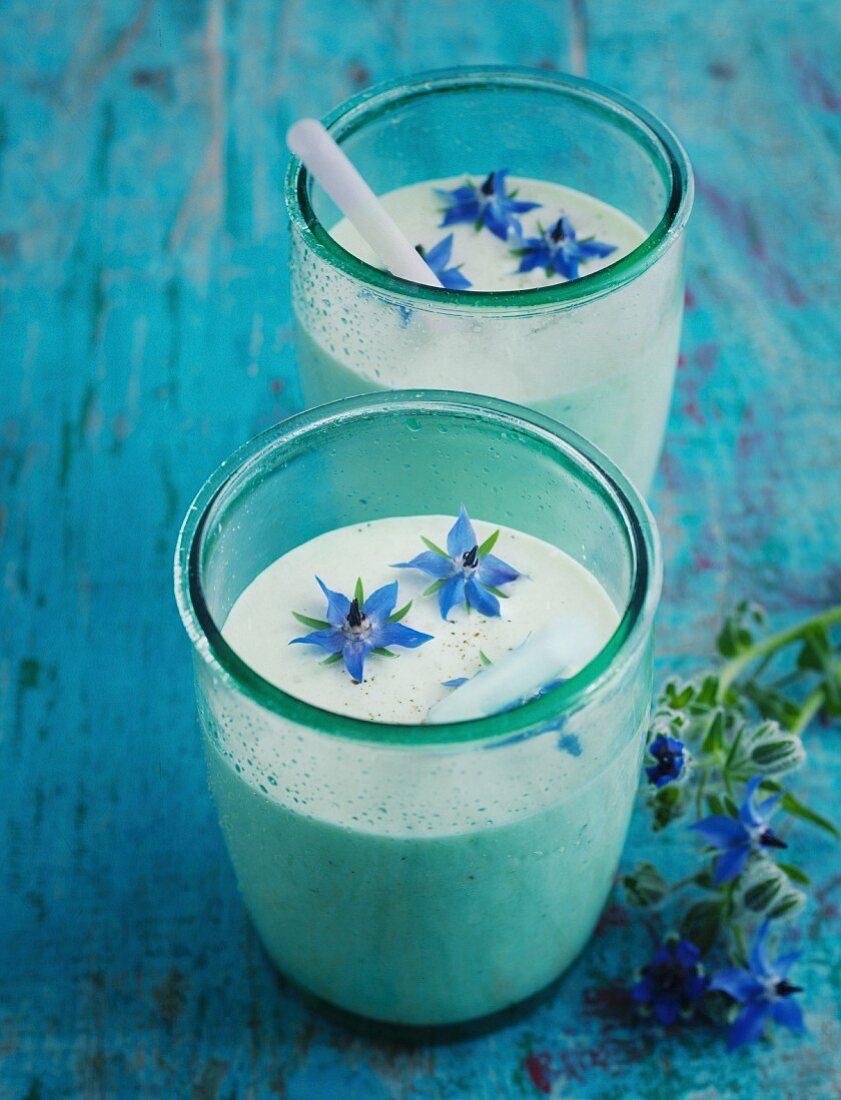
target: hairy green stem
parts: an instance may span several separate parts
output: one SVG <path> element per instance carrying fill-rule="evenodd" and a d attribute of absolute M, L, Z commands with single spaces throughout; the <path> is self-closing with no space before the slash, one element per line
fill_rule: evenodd
<path fill-rule="evenodd" d="M 802 705 L 797 719 L 789 731 L 797 736 L 802 736 L 812 720 L 824 704 L 826 697 L 824 688 L 818 687 L 808 696 Z"/>
<path fill-rule="evenodd" d="M 762 639 L 735 657 L 730 659 L 721 666 L 719 673 L 719 699 L 723 699 L 728 688 L 746 667 L 758 658 L 775 653 L 789 644 L 802 638 L 812 629 L 822 626 L 828 628 L 841 622 L 841 604 L 794 626 Z"/>

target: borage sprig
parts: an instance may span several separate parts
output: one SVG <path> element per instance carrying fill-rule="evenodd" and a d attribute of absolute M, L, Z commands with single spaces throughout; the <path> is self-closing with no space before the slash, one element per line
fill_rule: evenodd
<path fill-rule="evenodd" d="M 668 938 L 649 964 L 641 969 L 632 997 L 665 1024 L 690 1017 L 698 1010 L 714 1021 L 730 1021 L 729 1044 L 733 1049 L 762 1036 L 770 1021 L 801 1031 L 803 1014 L 792 996 L 801 990 L 787 977 L 797 955 L 784 953 L 772 963 L 767 944 L 774 922 L 793 918 L 802 907 L 810 880 L 793 859 L 778 857 L 788 846 L 788 831 L 774 831 L 770 814 L 778 810 L 841 838 L 835 826 L 795 796 L 780 780 L 806 760 L 801 734 L 818 714 L 829 720 L 841 716 L 841 647 L 830 632 L 841 620 L 840 606 L 781 632 L 767 634 L 764 610 L 754 604 L 741 603 L 725 622 L 716 644 L 722 663 L 716 669 L 689 681 L 668 680 L 659 696 L 649 732 L 645 791 L 655 832 L 691 817 L 690 831 L 703 845 L 698 869 L 671 884 L 652 863 L 639 863 L 622 880 L 628 902 L 637 907 L 664 908 L 679 934 Z"/>

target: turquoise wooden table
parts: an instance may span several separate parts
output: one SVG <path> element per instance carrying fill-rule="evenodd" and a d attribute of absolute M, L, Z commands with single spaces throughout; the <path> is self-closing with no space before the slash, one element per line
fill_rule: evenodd
<path fill-rule="evenodd" d="M 781 625 L 841 599 L 839 313 L 831 295 L 838 259 L 841 48 L 837 11 L 829 0 L 639 3 L 536 0 L 522 4 L 415 0 L 2 0 L 0 94 L 0 1098 L 103 1097 L 471 1098 L 827 1097 L 839 1095 L 839 850 L 819 834 L 806 837 L 816 896 L 799 926 L 806 956 L 799 969 L 809 1033 L 729 1056 L 718 1033 L 693 1028 L 668 1037 L 628 1015 L 622 990 L 651 949 L 646 925 L 614 899 L 588 949 L 551 1001 L 517 1026 L 455 1046 L 413 1049 L 354 1037 L 314 1015 L 271 969 L 240 904 L 206 787 L 194 715 L 188 651 L 171 596 L 170 564 L 179 519 L 200 482 L 233 446 L 292 411 L 298 398 L 290 339 L 286 223 L 281 196 L 285 127 L 297 115 L 322 112 L 369 82 L 452 63 L 506 62 L 583 72 L 625 91 L 665 116 L 683 137 L 698 170 L 698 199 L 691 233 L 687 320 L 672 419 L 653 504 L 665 539 L 667 580 L 659 628 L 659 673 L 697 668 L 723 611 L 741 595 L 764 601 Z M 838 730 L 810 731 L 811 762 L 799 788 L 829 813 L 841 783 Z M 649 857 L 654 850 L 639 814 L 626 854 Z"/>

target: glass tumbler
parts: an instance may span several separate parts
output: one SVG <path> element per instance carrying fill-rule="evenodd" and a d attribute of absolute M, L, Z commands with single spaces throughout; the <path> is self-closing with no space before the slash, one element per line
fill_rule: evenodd
<path fill-rule="evenodd" d="M 546 988 L 571 964 L 587 942 L 611 888 L 637 788 L 652 686 L 652 625 L 661 585 L 661 562 L 654 523 L 641 497 L 617 468 L 589 443 L 548 417 L 490 398 L 440 391 L 392 392 L 352 398 L 292 417 L 243 446 L 218 468 L 195 498 L 182 527 L 174 567 L 178 606 L 193 647 L 196 692 L 210 784 L 242 897 L 270 956 L 285 976 L 309 993 L 346 1013 L 403 1029 L 405 1035 L 490 1019 Z M 221 629 L 235 600 L 254 577 L 286 551 L 333 528 L 396 515 L 456 514 L 461 500 L 470 500 L 472 512 L 553 543 L 585 566 L 601 584 L 619 611 L 620 623 L 604 649 L 581 671 L 542 697 L 492 717 L 446 725 L 392 725 L 340 716 L 294 698 L 260 677 L 226 643 Z"/>
<path fill-rule="evenodd" d="M 285 188 L 291 227 L 291 278 L 301 390 L 307 406 L 374 390 L 421 386 L 480 392 L 524 404 L 566 423 L 605 451 L 647 495 L 663 441 L 673 385 L 683 311 L 684 231 L 694 198 L 691 168 L 679 141 L 660 120 L 619 93 L 584 80 L 539 71 L 465 67 L 368 89 L 335 109 L 325 120 L 330 132 L 378 194 L 421 181 L 508 168 L 514 175 L 561 183 L 607 202 L 635 220 L 647 235 L 638 247 L 608 267 L 570 282 L 527 290 L 459 292 L 414 284 L 364 263 L 335 242 L 328 231 L 341 217 L 338 210 L 297 159 L 292 159 Z"/>

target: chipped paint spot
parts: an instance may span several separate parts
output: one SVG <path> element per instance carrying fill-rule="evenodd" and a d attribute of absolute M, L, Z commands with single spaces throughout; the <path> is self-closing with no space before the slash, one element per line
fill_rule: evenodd
<path fill-rule="evenodd" d="M 808 60 L 799 52 L 795 52 L 792 56 L 792 60 L 799 77 L 799 84 L 800 92 L 805 101 L 831 113 L 838 113 L 841 109 L 841 94 L 826 74 L 815 62 Z"/>
<path fill-rule="evenodd" d="M 185 976 L 178 967 L 172 967 L 162 981 L 152 988 L 152 996 L 158 1013 L 166 1029 L 171 1032 L 177 1025 L 186 1007 L 187 982 Z"/>
<path fill-rule="evenodd" d="M 532 1051 L 524 1058 L 523 1067 L 530 1082 L 539 1093 L 546 1095 L 551 1095 L 553 1076 L 551 1058 L 548 1052 L 543 1051 L 537 1052 Z"/>

